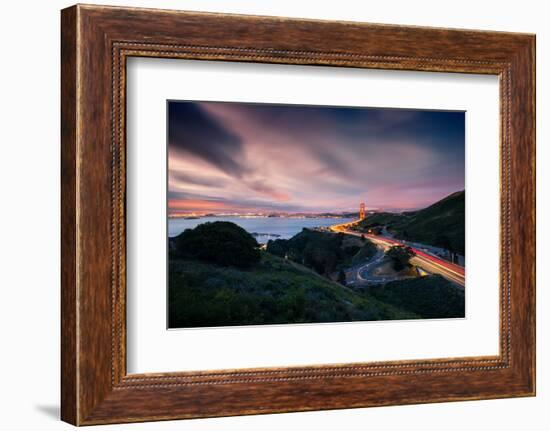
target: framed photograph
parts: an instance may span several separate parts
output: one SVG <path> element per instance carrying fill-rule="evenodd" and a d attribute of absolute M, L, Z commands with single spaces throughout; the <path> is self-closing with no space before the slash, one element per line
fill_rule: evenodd
<path fill-rule="evenodd" d="M 448 111 L 184 101 L 168 101 L 168 329 L 255 325 L 456 318 L 465 318 L 465 177 L 465 112 Z M 360 201 L 366 195 L 370 206 Z"/>
<path fill-rule="evenodd" d="M 528 396 L 535 395 L 535 35 L 81 5 L 62 10 L 62 386 L 61 419 L 76 425 L 83 425 Z"/>

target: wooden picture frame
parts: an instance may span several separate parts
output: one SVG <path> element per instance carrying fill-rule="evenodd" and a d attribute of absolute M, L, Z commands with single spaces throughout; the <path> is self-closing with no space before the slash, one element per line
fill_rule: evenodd
<path fill-rule="evenodd" d="M 75 425 L 82 425 L 406 404 L 535 395 L 535 35 L 263 17 L 78 5 L 62 11 L 61 45 L 62 169 L 62 232 L 61 419 Z M 128 375 L 126 371 L 125 272 L 125 123 L 126 59 L 133 56 L 352 67 L 381 69 L 492 74 L 500 77 L 501 159 L 501 206 L 500 355 L 494 356 L 257 369 Z"/>

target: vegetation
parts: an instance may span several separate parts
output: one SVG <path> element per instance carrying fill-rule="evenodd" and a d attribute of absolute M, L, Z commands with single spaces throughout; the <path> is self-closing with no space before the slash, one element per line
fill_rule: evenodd
<path fill-rule="evenodd" d="M 346 277 L 345 273 L 341 268 L 339 272 L 338 271 L 338 275 L 337 282 L 345 286 L 346 284 Z"/>
<path fill-rule="evenodd" d="M 259 262 L 260 258 L 259 246 L 256 240 L 247 232 L 236 224 L 229 222 L 217 221 L 204 223 L 199 225 L 193 229 L 187 229 L 178 236 L 173 239 L 173 248 L 172 252 L 175 256 L 194 259 L 226 266 L 233 266 L 243 268 L 249 267 Z"/>
<path fill-rule="evenodd" d="M 302 266 L 262 251 L 261 260 L 257 265 L 248 269 L 225 267 L 220 265 L 185 259 L 171 259 L 169 265 L 169 328 L 270 324 L 408 319 L 419 318 L 417 314 L 383 302 L 361 292 L 357 292 L 330 281 Z"/>
<path fill-rule="evenodd" d="M 357 229 L 363 232 L 379 226 L 386 226 L 388 230 L 401 239 L 433 245 L 464 255 L 465 251 L 465 192 L 461 191 L 452 194 L 430 206 L 421 210 L 397 214 L 389 213 L 378 213 L 370 215 L 358 224 Z"/>
<path fill-rule="evenodd" d="M 278 239 L 267 243 L 267 251 L 272 254 L 289 259 L 313 269 L 319 274 L 328 276 L 341 269 L 372 257 L 376 252 L 376 246 L 366 239 L 352 238 L 341 233 L 322 232 L 308 229 L 304 229 L 299 233 L 289 240 Z"/>
<path fill-rule="evenodd" d="M 392 226 L 398 224 L 400 224 L 409 213 L 394 213 L 380 212 L 378 213 L 370 214 L 364 219 L 360 222 L 358 226 L 361 230 L 366 232 L 370 229 L 377 228 L 383 226 Z"/>
<path fill-rule="evenodd" d="M 253 237 L 239 227 L 227 221 L 201 224 L 170 240 L 169 279 L 169 328 L 324 322 L 386 320 L 455 317 L 464 317 L 464 293 L 442 277 L 432 276 L 391 282 L 385 285 L 353 290 L 346 286 L 345 268 L 373 257 L 377 252 L 376 246 L 368 240 L 346 235 L 305 229 L 290 240 L 277 240 L 268 242 L 267 251 L 261 251 Z M 329 273 L 336 282 L 328 278 Z"/>
<path fill-rule="evenodd" d="M 357 252 L 353 257 L 351 262 L 353 266 L 354 265 L 365 262 L 372 258 L 377 252 L 377 248 L 374 243 L 368 240 L 365 240 L 364 244 Z"/>
<path fill-rule="evenodd" d="M 400 271 L 411 266 L 410 262 L 409 262 L 412 257 L 415 256 L 415 252 L 409 247 L 401 246 L 392 246 L 384 253 L 392 260 L 392 266 L 395 271 Z"/>
<path fill-rule="evenodd" d="M 367 289 L 368 295 L 385 303 L 408 311 L 417 314 L 422 318 L 454 318 L 465 317 L 465 299 L 464 290 L 459 289 L 450 282 L 439 275 L 431 275 L 410 279 L 390 282 L 382 286 L 373 286 Z"/>

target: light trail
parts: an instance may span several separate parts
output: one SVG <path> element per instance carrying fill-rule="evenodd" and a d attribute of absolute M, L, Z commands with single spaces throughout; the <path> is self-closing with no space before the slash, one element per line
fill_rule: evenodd
<path fill-rule="evenodd" d="M 418 248 L 409 246 L 404 242 L 391 238 L 356 232 L 349 230 L 349 227 L 360 220 L 351 222 L 330 226 L 331 231 L 357 236 L 362 236 L 382 245 L 389 246 L 399 245 L 400 246 L 406 246 L 412 249 L 416 255 L 410 260 L 416 265 L 429 272 L 438 274 L 463 287 L 465 286 L 465 269 L 459 265 L 454 264 L 420 250 Z"/>

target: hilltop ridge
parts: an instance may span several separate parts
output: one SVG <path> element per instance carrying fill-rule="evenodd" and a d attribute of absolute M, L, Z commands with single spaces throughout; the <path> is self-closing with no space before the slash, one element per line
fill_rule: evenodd
<path fill-rule="evenodd" d="M 368 216 L 357 225 L 357 230 L 366 231 L 373 228 L 384 226 L 396 237 L 400 239 L 428 244 L 444 248 L 462 255 L 465 253 L 465 191 L 461 190 L 453 193 L 425 208 L 415 211 L 400 213 L 389 213 L 385 212 L 377 213 Z"/>

